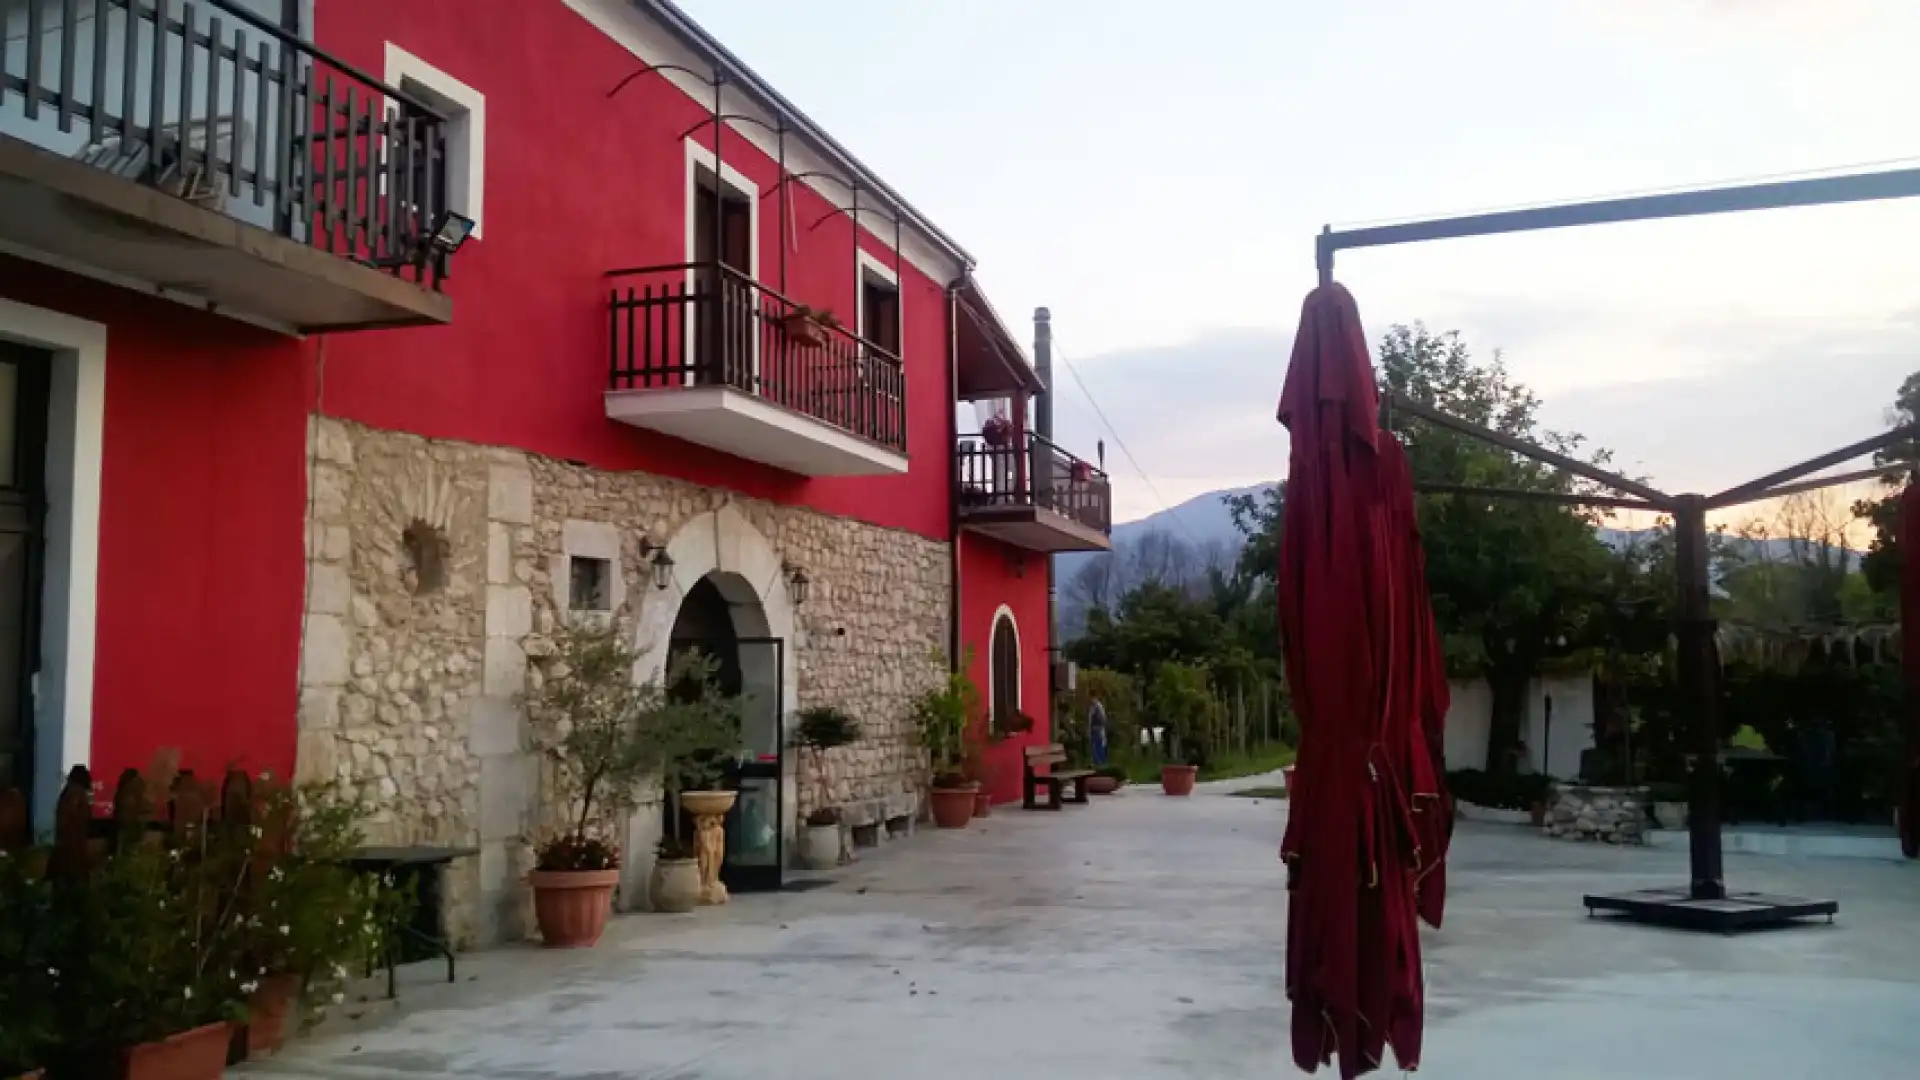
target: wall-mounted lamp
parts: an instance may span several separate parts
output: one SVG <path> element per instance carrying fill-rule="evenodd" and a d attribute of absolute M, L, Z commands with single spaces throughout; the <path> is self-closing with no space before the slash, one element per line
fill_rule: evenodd
<path fill-rule="evenodd" d="M 783 566 L 789 585 L 792 600 L 796 607 L 805 603 L 810 591 L 810 579 L 803 568 L 788 563 Z"/>
<path fill-rule="evenodd" d="M 642 559 L 650 562 L 653 584 L 657 590 L 666 591 L 672 583 L 674 562 L 664 546 L 655 544 L 648 538 L 642 536 L 639 546 Z"/>
<path fill-rule="evenodd" d="M 463 245 L 473 232 L 476 223 L 470 218 L 449 210 L 443 212 L 435 224 L 429 240 L 430 247 L 435 251 L 446 256 L 451 256 Z"/>
<path fill-rule="evenodd" d="M 1027 564 L 1025 553 L 1014 552 L 1008 556 L 1008 567 L 1013 576 L 1017 578 L 1025 578 Z"/>

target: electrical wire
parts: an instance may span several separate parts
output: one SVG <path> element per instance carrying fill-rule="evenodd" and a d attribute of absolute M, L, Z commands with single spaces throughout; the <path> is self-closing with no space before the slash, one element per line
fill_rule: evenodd
<path fill-rule="evenodd" d="M 1053 360 L 1067 370 L 1091 407 L 1100 424 L 1157 502 L 1161 513 L 1165 513 L 1198 553 L 1204 547 L 1187 526 L 1155 484 L 1100 405 L 1088 385 L 1075 366 L 1059 347 L 1057 332 L 1053 338 Z"/>

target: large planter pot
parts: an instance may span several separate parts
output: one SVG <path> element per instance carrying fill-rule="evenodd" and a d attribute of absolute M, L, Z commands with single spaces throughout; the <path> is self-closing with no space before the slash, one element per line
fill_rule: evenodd
<path fill-rule="evenodd" d="M 806 866 L 813 871 L 825 871 L 837 868 L 840 860 L 842 841 L 841 830 L 839 824 L 809 825 L 806 831 Z"/>
<path fill-rule="evenodd" d="M 667 913 L 684 913 L 693 911 L 700 901 L 700 876 L 698 862 L 693 859 L 658 859 L 655 864 L 650 887 L 653 911 Z"/>
<path fill-rule="evenodd" d="M 992 806 L 991 797 L 989 793 L 983 790 L 975 791 L 974 800 L 974 817 L 985 817 L 990 815 Z"/>
<path fill-rule="evenodd" d="M 284 1042 L 289 1020 L 294 1014 L 301 985 L 301 977 L 294 974 L 278 974 L 265 977 L 249 998 L 247 1023 L 245 1029 L 247 1057 L 251 1059 L 265 1058 L 276 1052 Z"/>
<path fill-rule="evenodd" d="M 683 809 L 694 818 L 695 844 L 700 884 L 699 904 L 718 905 L 727 903 L 729 898 L 726 887 L 719 879 L 725 855 L 725 835 L 724 816 L 734 805 L 738 796 L 737 791 L 685 791 L 679 798 Z"/>
<path fill-rule="evenodd" d="M 1662 829 L 1673 830 L 1684 830 L 1688 823 L 1688 804 L 1684 802 L 1655 802 L 1653 808 L 1655 820 Z"/>
<path fill-rule="evenodd" d="M 597 943 L 604 931 L 611 911 L 613 893 L 621 875 L 617 869 L 584 871 L 532 871 L 527 879 L 533 889 L 536 919 L 544 945 L 554 948 L 589 947 Z"/>
<path fill-rule="evenodd" d="M 976 792 L 968 788 L 936 788 L 931 789 L 929 799 L 933 820 L 939 828 L 952 829 L 965 828 L 974 816 Z"/>
<path fill-rule="evenodd" d="M 124 1080 L 219 1080 L 224 1075 L 232 1036 L 231 1023 L 218 1022 L 173 1035 L 163 1039 L 130 1047 L 123 1052 Z"/>
<path fill-rule="evenodd" d="M 1193 790 L 1197 776 L 1197 766 L 1168 764 L 1161 767 L 1161 782 L 1164 794 L 1171 796 L 1189 796 Z"/>
<path fill-rule="evenodd" d="M 1120 781 L 1114 777 L 1096 774 L 1087 778 L 1085 782 L 1086 791 L 1091 795 L 1109 795 L 1115 792 L 1120 786 Z"/>

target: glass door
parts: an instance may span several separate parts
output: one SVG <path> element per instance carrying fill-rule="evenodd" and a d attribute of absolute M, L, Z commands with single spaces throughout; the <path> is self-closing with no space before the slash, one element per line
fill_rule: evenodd
<path fill-rule="evenodd" d="M 721 876 L 728 889 L 739 891 L 768 891 L 781 889 L 784 860 L 783 795 L 784 757 L 786 745 L 783 703 L 784 640 L 773 638 L 740 638 L 737 645 L 745 710 L 742 723 L 743 750 L 736 768 L 735 782 L 739 795 L 726 821 L 726 853 Z"/>

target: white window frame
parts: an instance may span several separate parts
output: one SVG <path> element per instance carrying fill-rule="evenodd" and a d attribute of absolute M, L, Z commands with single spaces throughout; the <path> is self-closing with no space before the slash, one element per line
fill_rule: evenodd
<path fill-rule="evenodd" d="M 53 352 L 53 367 L 49 391 L 45 481 L 48 512 L 42 536 L 46 551 L 40 611 L 41 668 L 32 677 L 32 696 L 26 721 L 35 727 L 33 820 L 37 827 L 49 827 L 67 770 L 92 760 L 101 482 L 108 331 L 106 325 L 0 298 L 0 338 Z"/>
<path fill-rule="evenodd" d="M 685 275 L 689 294 L 697 285 L 698 273 L 693 265 L 697 260 L 697 192 L 702 169 L 716 176 L 722 188 L 721 195 L 724 200 L 728 189 L 747 202 L 749 210 L 749 257 L 748 276 L 755 282 L 760 281 L 760 193 L 758 185 L 738 170 L 718 160 L 714 152 L 689 136 L 683 140 L 685 148 L 685 262 L 690 266 Z M 689 319 L 683 331 L 687 338 L 689 355 L 697 356 L 697 319 Z M 757 383 L 760 372 L 761 335 L 757 332 L 752 335 L 752 372 Z M 757 291 L 752 294 L 756 311 L 760 296 Z M 692 372 L 683 375 L 685 383 L 692 384 Z"/>
<path fill-rule="evenodd" d="M 898 347 L 895 355 L 904 361 L 906 339 L 904 293 L 901 287 L 899 275 L 895 268 L 873 255 L 862 246 L 857 257 L 859 276 L 856 285 L 856 332 L 864 339 L 866 326 L 865 313 L 866 277 L 871 275 L 894 290 L 896 298 Z"/>
<path fill-rule="evenodd" d="M 422 100 L 448 114 L 446 155 L 449 209 L 474 221 L 471 238 L 477 240 L 482 237 L 484 217 L 486 102 L 484 94 L 389 41 L 385 43 L 385 83 Z M 381 175 L 382 190 L 387 179 Z"/>
<path fill-rule="evenodd" d="M 996 655 L 994 643 L 1000 621 L 1004 616 L 1012 631 L 1014 640 L 1016 664 L 1023 664 L 1020 632 L 1017 620 L 1009 604 L 1002 603 L 996 610 L 990 622 L 987 644 L 988 664 L 988 713 L 989 725 L 993 722 L 993 689 L 997 686 Z M 1015 679 L 1015 711 L 1024 712 L 1024 677 Z M 1016 674 L 1023 676 L 1024 672 L 1016 668 Z"/>

